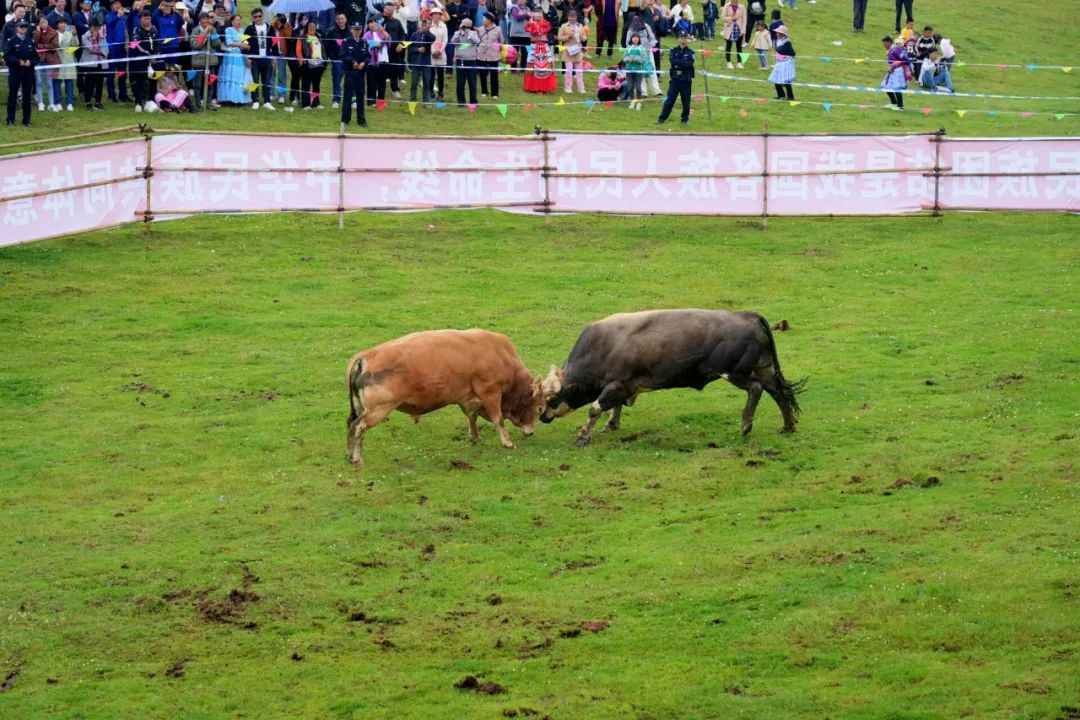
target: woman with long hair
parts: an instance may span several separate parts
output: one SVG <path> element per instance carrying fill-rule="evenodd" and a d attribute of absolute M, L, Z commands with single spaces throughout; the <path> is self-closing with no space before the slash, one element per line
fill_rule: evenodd
<path fill-rule="evenodd" d="M 316 22 L 311 20 L 306 23 L 303 33 L 296 43 L 296 53 L 300 67 L 301 93 L 301 110 L 309 110 L 314 107 L 320 110 L 326 109 L 320 102 L 319 94 L 322 77 L 325 71 L 326 61 L 322 42 L 319 36 Z"/>
<path fill-rule="evenodd" d="M 225 32 L 225 55 L 222 61 L 218 82 L 218 99 L 221 104 L 250 104 L 250 94 L 247 89 L 250 77 L 242 52 L 249 47 L 242 34 L 243 20 L 240 15 L 235 14 L 230 17 L 230 23 Z"/>

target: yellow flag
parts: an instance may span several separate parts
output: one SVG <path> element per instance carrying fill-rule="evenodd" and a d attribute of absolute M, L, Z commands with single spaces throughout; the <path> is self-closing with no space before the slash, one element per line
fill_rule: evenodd
<path fill-rule="evenodd" d="M 1073 68 L 1071 67 L 1064 67 L 1062 68 L 1063 72 L 1067 73 L 1071 72 Z"/>
<path fill-rule="evenodd" d="M 244 34 L 240 36 L 242 41 L 247 41 L 251 36 Z"/>
<path fill-rule="evenodd" d="M 789 105 L 792 107 L 796 107 L 801 104 L 801 101 L 789 101 Z"/>
<path fill-rule="evenodd" d="M 859 64 L 865 63 L 867 59 L 863 58 L 856 58 L 855 60 L 854 58 L 854 63 Z"/>
<path fill-rule="evenodd" d="M 407 48 L 412 44 L 414 44 L 410 41 L 406 41 L 401 43 L 402 48 Z"/>
<path fill-rule="evenodd" d="M 256 82 L 253 82 L 245 88 L 248 93 L 252 92 L 256 90 L 260 87 L 260 84 Z"/>
<path fill-rule="evenodd" d="M 956 114 L 961 118 L 965 116 L 967 112 L 967 110 L 955 110 Z"/>
<path fill-rule="evenodd" d="M 154 71 L 153 78 L 155 80 L 159 79 L 165 74 L 164 71 Z"/>
<path fill-rule="evenodd" d="M 79 47 L 69 47 L 71 48 L 66 48 L 66 52 L 69 54 L 74 54 L 78 51 Z"/>
<path fill-rule="evenodd" d="M 556 101 L 556 105 L 565 105 L 566 103 L 565 99 L 563 97 L 559 97 L 557 103 Z"/>
<path fill-rule="evenodd" d="M 415 115 L 416 114 L 417 102 L 409 102 L 408 105 L 408 109 L 411 115 Z"/>
<path fill-rule="evenodd" d="M 561 44 L 557 44 L 556 49 L 557 47 L 557 51 L 561 53 L 565 50 L 565 46 Z"/>

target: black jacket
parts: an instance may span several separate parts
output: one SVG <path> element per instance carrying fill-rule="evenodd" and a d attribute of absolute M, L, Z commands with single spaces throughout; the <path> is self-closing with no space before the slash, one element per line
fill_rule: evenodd
<path fill-rule="evenodd" d="M 325 34 L 324 50 L 328 60 L 337 60 L 340 56 L 341 47 L 344 43 L 339 44 L 338 39 L 343 41 L 352 36 L 348 26 L 339 29 L 336 24 Z"/>
<path fill-rule="evenodd" d="M 680 46 L 676 46 L 671 49 L 669 53 L 670 73 L 671 80 L 690 80 L 695 77 L 694 60 L 694 51 L 688 47 L 684 48 Z"/>
<path fill-rule="evenodd" d="M 139 44 L 134 48 L 129 48 L 129 60 L 136 62 L 148 62 L 148 56 L 154 55 L 158 50 L 157 46 L 158 32 L 156 28 L 152 25 L 147 29 L 138 26 L 132 31 L 131 41 Z"/>
<path fill-rule="evenodd" d="M 343 43 L 340 49 L 340 58 L 342 62 L 343 70 L 347 72 L 354 70 L 353 63 L 365 64 L 369 61 L 370 56 L 367 44 L 363 39 L 355 40 L 351 34 Z"/>
<path fill-rule="evenodd" d="M 278 44 L 273 41 L 277 34 L 272 24 L 266 22 L 266 34 L 264 37 L 265 48 L 267 57 L 275 57 L 280 54 Z M 243 34 L 250 36 L 247 40 L 250 48 L 243 53 L 250 56 L 258 56 L 260 51 L 259 44 L 259 39 L 254 24 L 250 24 L 244 29 Z"/>
<path fill-rule="evenodd" d="M 19 61 L 26 60 L 30 61 L 31 66 L 37 64 L 38 57 L 35 45 L 28 31 L 21 39 L 17 33 L 10 36 L 3 45 L 3 56 L 6 63 L 11 69 L 19 65 Z"/>

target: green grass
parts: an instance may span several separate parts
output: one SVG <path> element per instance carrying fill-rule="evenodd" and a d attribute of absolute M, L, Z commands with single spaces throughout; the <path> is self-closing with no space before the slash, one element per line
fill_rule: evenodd
<path fill-rule="evenodd" d="M 515 216 L 481 212 L 350 216 L 343 234 L 332 216 L 201 218 L 113 230 L 0 250 L 0 619 L 0 679 L 22 670 L 0 700 L 0 718 L 498 718 L 524 707 L 554 718 L 1058 718 L 1080 704 L 1077 430 L 1080 391 L 1076 219 L 1065 215 L 954 214 L 941 219 L 773 220 L 767 233 L 742 220 Z M 792 327 L 776 337 L 786 375 L 811 378 L 798 434 L 781 436 L 779 411 L 765 399 L 750 437 L 738 434 L 743 394 L 726 384 L 648 395 L 626 412 L 620 434 L 599 434 L 588 449 L 571 448 L 582 411 L 503 451 L 489 425 L 477 446 L 467 443 L 465 418 L 453 407 L 413 423 L 400 414 L 368 433 L 362 474 L 345 462 L 345 363 L 352 352 L 421 328 L 479 326 L 509 333 L 533 372 L 562 361 L 583 325 L 617 310 L 683 306 L 751 308 Z M 494 697 L 452 687 L 468 674 L 506 687 Z M 571 637 L 589 619 L 611 625 Z M 232 589 L 258 596 L 230 604 Z"/>
<path fill-rule="evenodd" d="M 712 98 L 712 120 L 707 120 L 705 103 L 697 103 L 689 131 L 720 133 L 760 133 L 767 121 L 771 132 L 794 133 L 835 132 L 933 132 L 942 127 L 955 136 L 1076 135 L 1080 116 L 1080 102 L 908 96 L 906 113 L 889 112 L 884 94 L 797 88 L 797 98 L 807 105 L 760 104 L 755 100 L 775 94 L 768 83 L 713 80 L 707 86 Z M 1031 13 L 1020 19 L 1014 0 L 947 2 L 916 1 L 917 27 L 929 23 L 955 42 L 959 59 L 967 63 L 1078 66 L 1072 71 L 967 66 L 954 70 L 958 92 L 1080 97 L 1080 13 L 1064 11 L 1050 17 Z M 454 106 L 441 110 L 419 108 L 411 117 L 406 103 L 390 104 L 384 113 L 369 112 L 369 132 L 411 134 L 523 134 L 540 125 L 550 129 L 654 132 L 680 132 L 678 122 L 656 128 L 659 99 L 650 102 L 642 112 L 630 112 L 623 106 L 588 111 L 582 106 L 536 107 L 526 112 L 513 104 L 555 102 L 557 96 L 542 97 L 522 92 L 520 77 L 503 75 L 500 102 L 511 105 L 504 120 L 488 98 L 475 115 Z M 878 86 L 884 73 L 883 63 L 823 62 L 812 57 L 883 58 L 880 35 L 893 32 L 893 4 L 884 0 L 869 3 L 866 33 L 851 32 L 851 4 L 845 0 L 822 0 L 816 5 L 801 3 L 796 11 L 783 11 L 798 55 L 798 80 L 803 82 Z M 13 128 L 0 138 L 10 142 L 49 138 L 143 122 L 155 127 L 276 132 L 338 132 L 340 117 L 335 111 L 287 114 L 236 108 L 192 116 L 135 114 L 129 107 L 109 105 L 106 113 L 35 113 L 33 129 Z M 710 71 L 766 79 L 752 56 L 744 71 L 726 71 L 721 51 L 706 60 Z M 703 76 L 695 81 L 694 93 L 706 92 Z M 322 83 L 323 99 L 329 99 L 329 72 Z M 812 102 L 837 103 L 828 114 Z M 722 41 L 696 44 L 697 49 L 722 47 Z M 1031 32 L 1021 42 L 1016 22 Z M 593 98 L 595 74 L 586 83 Z M 598 68 L 607 66 L 607 57 L 594 61 Z M 928 117 L 921 113 L 925 106 L 934 109 Z M 1075 113 L 1057 121 L 1054 114 Z M 961 118 L 954 113 L 957 109 L 969 111 Z M 1037 113 L 1025 119 L 1017 112 Z M 665 49 L 676 41 L 666 37 Z M 580 103 L 581 95 L 566 98 Z M 362 132 L 354 124 L 349 132 Z M 734 97 L 722 103 L 720 96 Z"/>

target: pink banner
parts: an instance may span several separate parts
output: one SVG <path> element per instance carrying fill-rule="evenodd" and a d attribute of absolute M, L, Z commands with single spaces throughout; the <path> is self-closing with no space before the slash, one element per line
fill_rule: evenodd
<path fill-rule="evenodd" d="M 942 144 L 941 166 L 952 168 L 948 176 L 941 180 L 939 205 L 945 209 L 965 209 L 1080 211 L 1080 168 L 1080 139 L 1013 139 L 1009 140 L 950 140 Z M 1056 175 L 1052 173 L 1073 173 L 1073 175 Z"/>
<path fill-rule="evenodd" d="M 140 174 L 138 168 L 144 164 L 145 142 L 140 138 L 105 146 L 76 148 L 7 159 L 0 156 L 0 246 L 10 245 L 130 222 L 145 203 L 145 181 L 139 179 L 77 190 L 64 190 L 68 188 Z M 24 199 L 6 199 L 45 191 L 49 194 Z"/>
<path fill-rule="evenodd" d="M 1080 141 L 1069 138 L 941 141 L 941 183 L 935 183 L 936 140 L 931 136 L 809 136 L 555 135 L 546 143 L 534 135 L 517 138 L 387 138 L 350 136 L 343 141 L 333 136 L 264 137 L 173 134 L 154 136 L 150 207 L 157 216 L 203 211 L 256 212 L 283 210 L 337 211 L 344 181 L 344 207 L 388 210 L 448 206 L 501 207 L 530 210 L 542 207 L 548 192 L 555 212 L 615 212 L 633 214 L 761 215 L 767 202 L 768 215 L 886 215 L 932 208 L 936 189 L 941 208 L 1080 211 Z M 145 205 L 146 181 L 122 179 L 139 174 L 146 142 L 136 139 L 103 146 L 85 146 L 0 160 L 0 246 L 134 221 Z M 66 189 L 105 180 L 117 181 L 99 188 Z M 545 160 L 553 170 L 545 179 Z"/>

